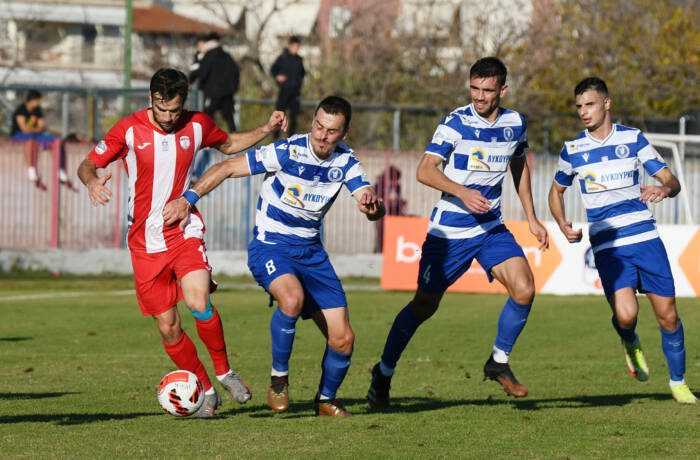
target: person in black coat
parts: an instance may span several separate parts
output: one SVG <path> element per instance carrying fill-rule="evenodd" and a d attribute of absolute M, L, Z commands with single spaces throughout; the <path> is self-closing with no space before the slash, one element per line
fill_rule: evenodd
<path fill-rule="evenodd" d="M 199 39 L 197 44 L 198 52 L 195 58 L 195 62 L 191 67 L 189 78 L 190 83 L 197 82 L 205 97 L 205 105 L 204 112 L 213 117 L 216 112 L 220 112 L 226 123 L 230 133 L 235 131 L 233 98 L 239 87 L 240 71 L 239 67 L 230 54 L 223 50 L 220 44 L 220 36 L 216 33 L 211 33 Z"/>
<path fill-rule="evenodd" d="M 299 53 L 301 42 L 300 38 L 296 36 L 291 36 L 285 49 L 276 59 L 271 68 L 271 74 L 275 79 L 279 87 L 279 91 L 276 106 L 276 110 L 288 111 L 289 128 L 287 134 L 291 135 L 296 132 L 297 124 L 297 119 L 300 109 L 300 98 L 305 72 L 303 61 Z M 275 137 L 280 137 L 277 132 Z"/>

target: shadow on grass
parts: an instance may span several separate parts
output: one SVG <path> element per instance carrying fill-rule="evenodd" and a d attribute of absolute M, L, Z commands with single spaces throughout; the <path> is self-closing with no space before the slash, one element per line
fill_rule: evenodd
<path fill-rule="evenodd" d="M 669 393 L 635 393 L 633 394 L 586 395 L 561 398 L 529 399 L 495 399 L 491 397 L 484 399 L 463 399 L 445 400 L 421 397 L 412 397 L 392 398 L 392 406 L 382 411 L 370 411 L 365 399 L 351 398 L 340 399 L 353 415 L 366 415 L 379 412 L 390 414 L 413 413 L 426 412 L 464 406 L 510 406 L 518 410 L 532 411 L 546 409 L 609 407 L 620 407 L 633 403 L 646 400 L 657 401 L 668 401 L 672 399 Z M 243 406 L 220 412 L 221 416 L 232 416 L 246 414 L 253 418 L 268 418 L 293 419 L 314 416 L 313 401 L 291 402 L 288 411 L 282 414 L 273 414 L 266 405 L 259 405 Z"/>
<path fill-rule="evenodd" d="M 25 400 L 40 399 L 62 397 L 60 396 L 78 394 L 78 392 L 47 392 L 25 393 L 0 392 L 0 400 Z"/>
<path fill-rule="evenodd" d="M 0 342 L 18 342 L 32 340 L 33 338 L 34 337 L 20 336 L 14 336 L 10 337 L 0 337 Z"/>
<path fill-rule="evenodd" d="M 84 414 L 71 413 L 69 414 L 24 414 L 18 415 L 0 416 L 0 424 L 33 423 L 52 423 L 61 426 L 79 425 L 98 422 L 115 421 L 129 420 L 144 417 L 162 416 L 162 412 L 143 412 L 139 413 L 117 414 L 102 413 Z"/>

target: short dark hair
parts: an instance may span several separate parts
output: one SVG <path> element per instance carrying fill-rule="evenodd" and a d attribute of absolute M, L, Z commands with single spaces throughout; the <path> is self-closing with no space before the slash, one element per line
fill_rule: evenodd
<path fill-rule="evenodd" d="M 29 89 L 31 90 L 28 90 L 25 96 L 25 102 L 29 102 L 33 100 L 41 99 L 42 97 L 42 93 L 37 90 L 33 89 Z"/>
<path fill-rule="evenodd" d="M 288 40 L 288 44 L 301 44 L 301 39 L 299 36 L 295 35 L 291 35 Z"/>
<path fill-rule="evenodd" d="M 319 109 L 323 109 L 326 113 L 335 115 L 336 114 L 342 114 L 344 117 L 344 131 L 348 130 L 352 116 L 352 111 L 351 104 L 344 98 L 337 96 L 328 96 L 319 103 L 314 113 L 315 115 Z"/>
<path fill-rule="evenodd" d="M 170 68 L 161 68 L 155 72 L 150 83 L 150 91 L 151 95 L 158 94 L 161 99 L 167 102 L 180 95 L 183 103 L 186 101 L 188 93 L 188 78 L 184 73 L 176 69 Z"/>
<path fill-rule="evenodd" d="M 217 32 L 213 31 L 208 33 L 203 36 L 204 41 L 210 41 L 214 40 L 218 41 L 221 40 L 221 35 Z"/>
<path fill-rule="evenodd" d="M 495 57 L 485 57 L 478 60 L 471 66 L 469 75 L 470 79 L 475 77 L 480 78 L 485 78 L 496 77 L 499 85 L 503 86 L 505 84 L 507 76 L 507 69 L 501 60 Z"/>
<path fill-rule="evenodd" d="M 589 90 L 594 90 L 605 96 L 609 96 L 608 88 L 604 80 L 598 77 L 592 76 L 594 77 L 588 77 L 580 81 L 575 87 L 574 92 L 575 97 L 580 95 Z"/>

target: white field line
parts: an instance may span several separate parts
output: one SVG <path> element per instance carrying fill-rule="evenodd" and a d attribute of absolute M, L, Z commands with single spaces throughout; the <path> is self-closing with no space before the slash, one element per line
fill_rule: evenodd
<path fill-rule="evenodd" d="M 135 295 L 135 291 L 131 288 L 126 290 L 95 291 L 93 290 L 71 291 L 66 292 L 56 291 L 43 291 L 35 293 L 4 296 L 0 296 L 0 303 L 5 302 L 11 302 L 33 300 L 62 299 L 75 298 L 98 295 L 105 296 L 118 296 Z M 221 284 L 218 289 L 223 292 L 230 290 L 254 290 L 261 289 L 257 284 L 251 283 L 240 283 L 236 284 L 228 285 Z M 377 285 L 369 284 L 351 284 L 343 287 L 347 291 L 380 291 L 381 287 Z"/>

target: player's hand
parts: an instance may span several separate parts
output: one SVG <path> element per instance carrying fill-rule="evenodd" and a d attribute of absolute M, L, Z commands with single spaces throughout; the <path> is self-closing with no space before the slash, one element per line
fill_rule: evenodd
<path fill-rule="evenodd" d="M 284 111 L 274 111 L 271 115 L 269 121 L 265 124 L 264 129 L 267 135 L 278 130 L 285 131 L 287 130 L 288 121 L 286 115 Z"/>
<path fill-rule="evenodd" d="M 645 203 L 649 202 L 653 203 L 657 203 L 661 201 L 665 198 L 669 196 L 670 192 L 670 188 L 665 186 L 647 185 L 640 186 L 641 192 L 640 200 Z"/>
<path fill-rule="evenodd" d="M 378 215 L 383 209 L 383 203 L 381 199 L 377 196 L 375 191 L 371 188 L 367 188 L 363 190 L 357 201 L 358 209 L 369 217 L 373 217 Z"/>
<path fill-rule="evenodd" d="M 110 201 L 112 194 L 110 189 L 106 185 L 107 181 L 111 178 L 111 172 L 107 172 L 104 176 L 98 177 L 87 184 L 88 191 L 90 200 L 94 206 L 98 205 L 106 205 Z"/>
<path fill-rule="evenodd" d="M 478 214 L 482 214 L 487 212 L 491 209 L 491 205 L 489 200 L 483 196 L 480 192 L 474 189 L 465 188 L 461 193 L 459 197 L 468 209 L 473 212 Z"/>
<path fill-rule="evenodd" d="M 179 222 L 180 228 L 184 230 L 184 228 L 189 220 L 190 208 L 189 202 L 183 197 L 180 197 L 167 203 L 164 208 L 163 212 L 164 226 L 171 226 Z"/>
<path fill-rule="evenodd" d="M 546 229 L 539 220 L 535 219 L 535 220 L 529 223 L 529 227 L 531 234 L 535 236 L 540 244 L 539 249 L 541 250 L 545 250 L 549 248 L 548 234 Z"/>
<path fill-rule="evenodd" d="M 573 229 L 571 222 L 566 222 L 565 224 L 560 226 L 561 231 L 570 243 L 575 243 L 581 241 L 583 234 L 581 229 Z"/>

